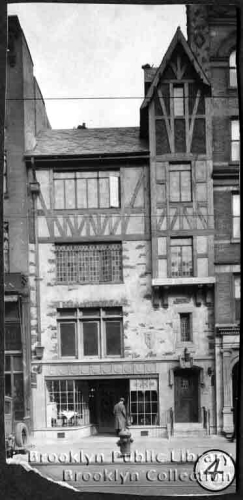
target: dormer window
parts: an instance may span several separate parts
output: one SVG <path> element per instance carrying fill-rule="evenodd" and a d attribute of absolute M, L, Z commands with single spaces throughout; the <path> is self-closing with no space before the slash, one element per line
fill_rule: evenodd
<path fill-rule="evenodd" d="M 173 88 L 173 94 L 174 112 L 174 116 L 178 117 L 179 116 L 184 116 L 184 86 L 182 85 L 174 85 Z"/>
<path fill-rule="evenodd" d="M 233 50 L 230 55 L 229 58 L 229 83 L 230 87 L 236 88 L 237 86 L 237 81 L 236 62 L 236 52 L 237 51 Z"/>

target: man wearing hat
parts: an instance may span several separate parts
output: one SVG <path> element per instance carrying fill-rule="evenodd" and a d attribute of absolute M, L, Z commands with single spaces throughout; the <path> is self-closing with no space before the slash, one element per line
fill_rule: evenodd
<path fill-rule="evenodd" d="M 120 398 L 120 400 L 114 407 L 113 413 L 115 417 L 115 426 L 116 434 L 119 435 L 119 432 L 124 429 L 125 429 L 126 425 L 126 411 L 124 403 L 124 398 Z"/>

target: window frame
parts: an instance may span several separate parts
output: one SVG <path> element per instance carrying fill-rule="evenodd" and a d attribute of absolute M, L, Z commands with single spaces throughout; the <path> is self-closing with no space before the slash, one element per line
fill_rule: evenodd
<path fill-rule="evenodd" d="M 23 353 L 20 351 L 6 351 L 5 349 L 5 358 L 8 357 L 10 358 L 10 370 L 6 369 L 7 364 L 5 359 L 4 379 L 7 375 L 10 376 L 11 394 L 10 396 L 13 400 L 13 414 L 15 419 L 15 403 L 16 399 L 15 394 L 15 386 L 14 381 L 15 375 L 22 374 L 22 388 L 23 400 L 22 413 L 22 417 L 18 418 L 19 420 L 23 418 L 24 417 L 25 409 L 25 400 L 24 379 Z M 22 363 L 22 369 L 20 370 L 16 369 L 14 366 L 14 358 L 20 358 Z M 5 392 L 6 390 L 6 382 L 5 384 Z"/>
<path fill-rule="evenodd" d="M 97 210 L 121 209 L 121 197 L 120 174 L 120 169 L 112 170 L 96 170 L 92 171 L 88 170 L 84 171 L 65 171 L 53 170 L 53 206 L 54 210 L 62 210 L 66 211 L 79 210 L 86 210 L 90 211 Z M 68 180 L 74 182 L 74 205 L 70 207 L 67 206 L 66 193 Z M 94 205 L 89 205 L 89 181 L 96 181 L 97 203 Z M 108 206 L 103 206 L 101 193 L 102 194 L 101 182 L 102 178 L 108 180 L 108 195 L 109 199 Z M 85 185 L 86 200 L 84 206 L 80 206 L 78 194 L 78 187 L 79 181 L 83 181 Z M 59 207 L 57 206 L 56 199 L 57 190 L 56 185 L 57 182 L 62 182 L 63 188 L 63 206 Z M 116 193 L 117 203 L 112 204 L 112 184 L 114 187 L 114 179 L 117 179 Z"/>
<path fill-rule="evenodd" d="M 184 84 L 173 84 L 173 114 L 175 118 L 178 118 L 185 117 L 185 89 Z M 179 112 L 179 114 L 176 110 L 176 106 L 178 110 L 178 102 L 181 102 L 182 100 L 182 112 Z M 175 96 L 175 89 L 181 89 L 182 91 L 182 96 Z"/>
<path fill-rule="evenodd" d="M 189 236 L 185 236 L 187 237 L 170 237 L 170 246 L 169 244 L 170 251 L 170 255 L 169 276 L 174 279 L 178 278 L 193 277 L 194 275 L 195 270 L 194 265 L 193 242 L 193 237 Z M 191 249 L 191 273 L 189 274 L 181 274 L 173 275 L 172 272 L 172 248 L 174 247 L 180 247 L 181 249 L 184 247 L 190 247 Z M 190 245 L 174 245 L 171 243 L 179 240 L 180 241 L 186 240 L 190 240 Z M 183 262 L 182 259 L 183 257 L 181 253 L 181 262 Z"/>
<path fill-rule="evenodd" d="M 169 199 L 170 203 L 190 203 L 193 201 L 193 197 L 192 192 L 193 194 L 192 185 L 192 170 L 191 163 L 170 163 L 169 166 Z M 189 172 L 190 178 L 190 199 L 186 200 L 182 200 L 182 174 L 185 172 Z M 179 173 L 179 199 L 175 200 L 171 200 L 171 176 L 172 172 L 177 173 Z"/>
<path fill-rule="evenodd" d="M 233 276 L 233 306 L 234 316 L 234 320 L 236 323 L 240 323 L 241 316 L 239 313 L 239 318 L 237 318 L 237 313 L 238 309 L 240 312 L 241 308 L 241 274 L 239 273 L 234 273 Z M 236 296 L 236 280 L 239 280 L 240 296 L 238 299 Z M 239 305 L 236 304 L 237 300 L 239 303 Z"/>
<path fill-rule="evenodd" d="M 230 122 L 230 161 L 235 163 L 239 163 L 240 161 L 240 124 L 239 117 L 231 117 Z M 235 139 L 233 136 L 233 123 L 238 123 L 238 127 L 239 133 Z M 234 158 L 233 147 L 234 144 L 238 145 L 238 154 L 236 159 Z"/>
<path fill-rule="evenodd" d="M 70 318 L 64 318 L 59 321 L 58 322 L 58 342 L 59 350 L 58 348 L 59 357 L 62 359 L 77 359 L 78 355 L 77 335 L 77 323 Z M 62 350 L 61 331 L 61 324 L 74 324 L 75 326 L 75 354 L 73 355 L 67 355 L 69 356 L 62 355 Z"/>
<path fill-rule="evenodd" d="M 232 49 L 229 55 L 228 62 L 228 68 L 229 88 L 233 89 L 237 89 L 238 88 L 237 75 L 236 53 L 236 48 Z M 234 63 L 233 65 L 232 63 L 232 58 Z M 235 80 L 235 85 L 234 83 Z"/>
<path fill-rule="evenodd" d="M 73 315 L 69 314 L 65 315 L 65 309 L 58 309 L 57 312 L 58 347 L 58 354 L 60 359 L 81 359 L 83 360 L 111 358 L 119 358 L 123 357 L 124 346 L 123 345 L 123 311 L 121 306 L 113 307 L 105 307 L 103 308 L 98 306 L 95 308 L 73 308 Z M 60 324 L 75 323 L 75 356 L 62 356 L 61 347 L 61 332 Z M 119 338 L 120 342 L 120 354 L 108 354 L 107 350 L 106 331 L 106 321 L 115 321 L 120 323 L 120 334 Z M 84 355 L 84 333 L 83 324 L 85 323 L 97 323 L 98 327 L 97 343 L 98 347 L 98 354 Z M 107 314 L 107 309 L 115 311 L 114 314 Z M 93 310 L 98 311 L 92 313 Z"/>
<path fill-rule="evenodd" d="M 115 317 L 107 317 L 103 319 L 103 335 L 101 335 L 102 347 L 104 355 L 104 357 L 109 358 L 111 357 L 116 358 L 120 358 L 122 355 L 123 348 L 122 339 L 122 321 L 117 319 L 118 317 L 113 316 Z M 120 350 L 121 354 L 108 354 L 107 343 L 107 331 L 106 326 L 108 322 L 119 322 L 120 326 L 120 333 L 119 337 L 120 341 Z"/>
<path fill-rule="evenodd" d="M 82 425 L 90 425 L 89 403 L 85 395 L 88 389 L 88 382 L 81 379 L 62 377 L 55 379 L 48 377 L 45 382 L 45 386 L 46 402 L 45 406 L 46 424 L 48 428 L 58 427 L 62 428 L 67 426 L 70 427 L 76 427 Z M 47 405 L 54 403 L 56 407 L 56 418 L 49 418 L 51 424 L 49 426 Z M 67 411 L 72 411 L 77 414 L 67 420 L 62 413 L 64 409 Z M 65 389 L 63 390 L 61 386 L 65 382 Z M 72 383 L 72 389 L 67 385 Z M 72 393 L 72 399 L 67 396 Z M 55 384 L 58 385 L 57 390 L 55 390 Z M 66 398 L 62 398 L 62 394 L 66 396 Z M 67 409 L 71 407 L 73 406 L 73 410 Z M 81 386 L 81 390 L 78 386 L 79 383 Z M 58 395 L 56 399 L 55 401 L 55 395 Z M 83 421 L 79 422 L 78 423 L 78 419 Z"/>
<path fill-rule="evenodd" d="M 238 192 L 232 192 L 232 197 L 231 195 L 232 201 L 231 199 L 232 215 L 232 241 L 234 241 L 239 242 L 240 240 L 240 193 Z M 234 213 L 234 197 L 236 197 L 236 195 L 239 199 L 239 215 L 235 214 Z M 238 221 L 239 228 L 238 226 L 239 235 L 237 236 L 235 236 L 234 226 L 234 222 L 239 218 L 239 223 Z M 236 225 L 237 227 L 237 224 Z"/>
<path fill-rule="evenodd" d="M 13 352 L 11 351 L 22 353 L 22 321 L 21 308 L 19 299 L 15 300 L 12 302 L 5 301 L 4 307 L 5 309 L 4 327 L 5 331 L 5 352 Z M 16 337 L 18 341 L 9 348 L 7 346 L 7 341 L 6 343 L 7 335 L 6 328 L 13 326 L 17 328 L 18 332 Z M 8 317 L 6 313 L 6 308 L 7 308 L 9 304 L 16 304 L 17 311 L 17 314 L 12 316 Z"/>
<path fill-rule="evenodd" d="M 111 242 L 83 243 L 63 244 L 55 243 L 56 285 L 66 285 L 74 283 L 78 283 L 82 285 L 92 285 L 96 286 L 102 284 L 118 284 L 123 283 L 123 251 L 122 242 L 115 241 Z M 69 270 L 69 266 L 74 267 L 71 273 L 76 279 L 68 279 Z M 89 257 L 93 253 L 93 260 Z M 99 279 L 93 279 L 97 275 Z M 85 265 L 81 266 L 82 260 Z M 104 278 L 107 272 L 107 279 Z"/>
<path fill-rule="evenodd" d="M 188 343 L 192 343 L 193 341 L 193 337 L 192 318 L 192 312 L 185 311 L 181 311 L 179 314 L 180 320 L 180 337 L 179 342 L 184 345 Z M 184 340 L 182 337 L 182 318 L 183 316 L 187 316 L 189 320 L 189 339 Z"/>
<path fill-rule="evenodd" d="M 142 377 L 139 379 L 131 378 L 129 385 L 129 408 L 131 419 L 131 426 L 154 426 L 159 425 L 159 383 L 158 378 L 154 377 Z M 145 381 L 150 382 L 148 381 L 156 382 L 156 390 L 152 388 L 148 388 L 142 389 L 138 387 L 136 389 L 131 387 L 134 383 L 142 385 Z M 151 411 L 147 412 L 145 410 L 146 404 L 149 404 L 151 410 L 156 403 L 156 412 Z M 149 400 L 146 401 L 146 392 L 150 392 Z M 139 400 L 139 393 L 144 393 L 142 400 Z M 152 395 L 153 392 L 156 392 L 156 400 L 153 400 Z M 150 422 L 146 423 L 146 417 L 150 415 Z M 136 393 L 136 398 L 133 399 L 131 395 L 132 393 Z M 139 404 L 143 407 L 143 411 L 139 411 Z M 136 405 L 136 411 L 133 411 L 132 405 Z M 154 424 L 152 422 L 154 414 Z M 145 421 L 141 422 L 141 417 Z M 134 424 L 134 418 L 136 419 Z"/>

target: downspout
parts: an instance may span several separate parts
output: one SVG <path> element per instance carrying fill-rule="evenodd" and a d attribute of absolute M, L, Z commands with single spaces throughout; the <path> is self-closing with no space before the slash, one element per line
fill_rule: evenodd
<path fill-rule="evenodd" d="M 35 270 L 36 292 L 36 300 L 37 322 L 37 345 L 41 345 L 41 326 L 40 303 L 40 285 L 39 262 L 39 258 L 38 235 L 38 228 L 37 205 L 37 199 L 39 192 L 39 185 L 36 176 L 34 158 L 32 155 L 31 159 L 32 175 L 33 173 L 32 189 L 31 189 L 33 200 L 33 216 L 34 222 L 33 226 L 34 236 L 34 241 L 36 253 L 35 258 Z"/>

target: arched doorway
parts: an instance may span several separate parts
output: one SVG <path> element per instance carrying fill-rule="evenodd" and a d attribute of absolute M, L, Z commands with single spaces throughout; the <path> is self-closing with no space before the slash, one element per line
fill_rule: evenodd
<path fill-rule="evenodd" d="M 175 422 L 179 423 L 188 422 L 199 422 L 199 376 L 200 370 L 195 368 L 183 369 L 177 368 L 174 373 L 174 385 L 175 389 L 174 396 Z"/>

